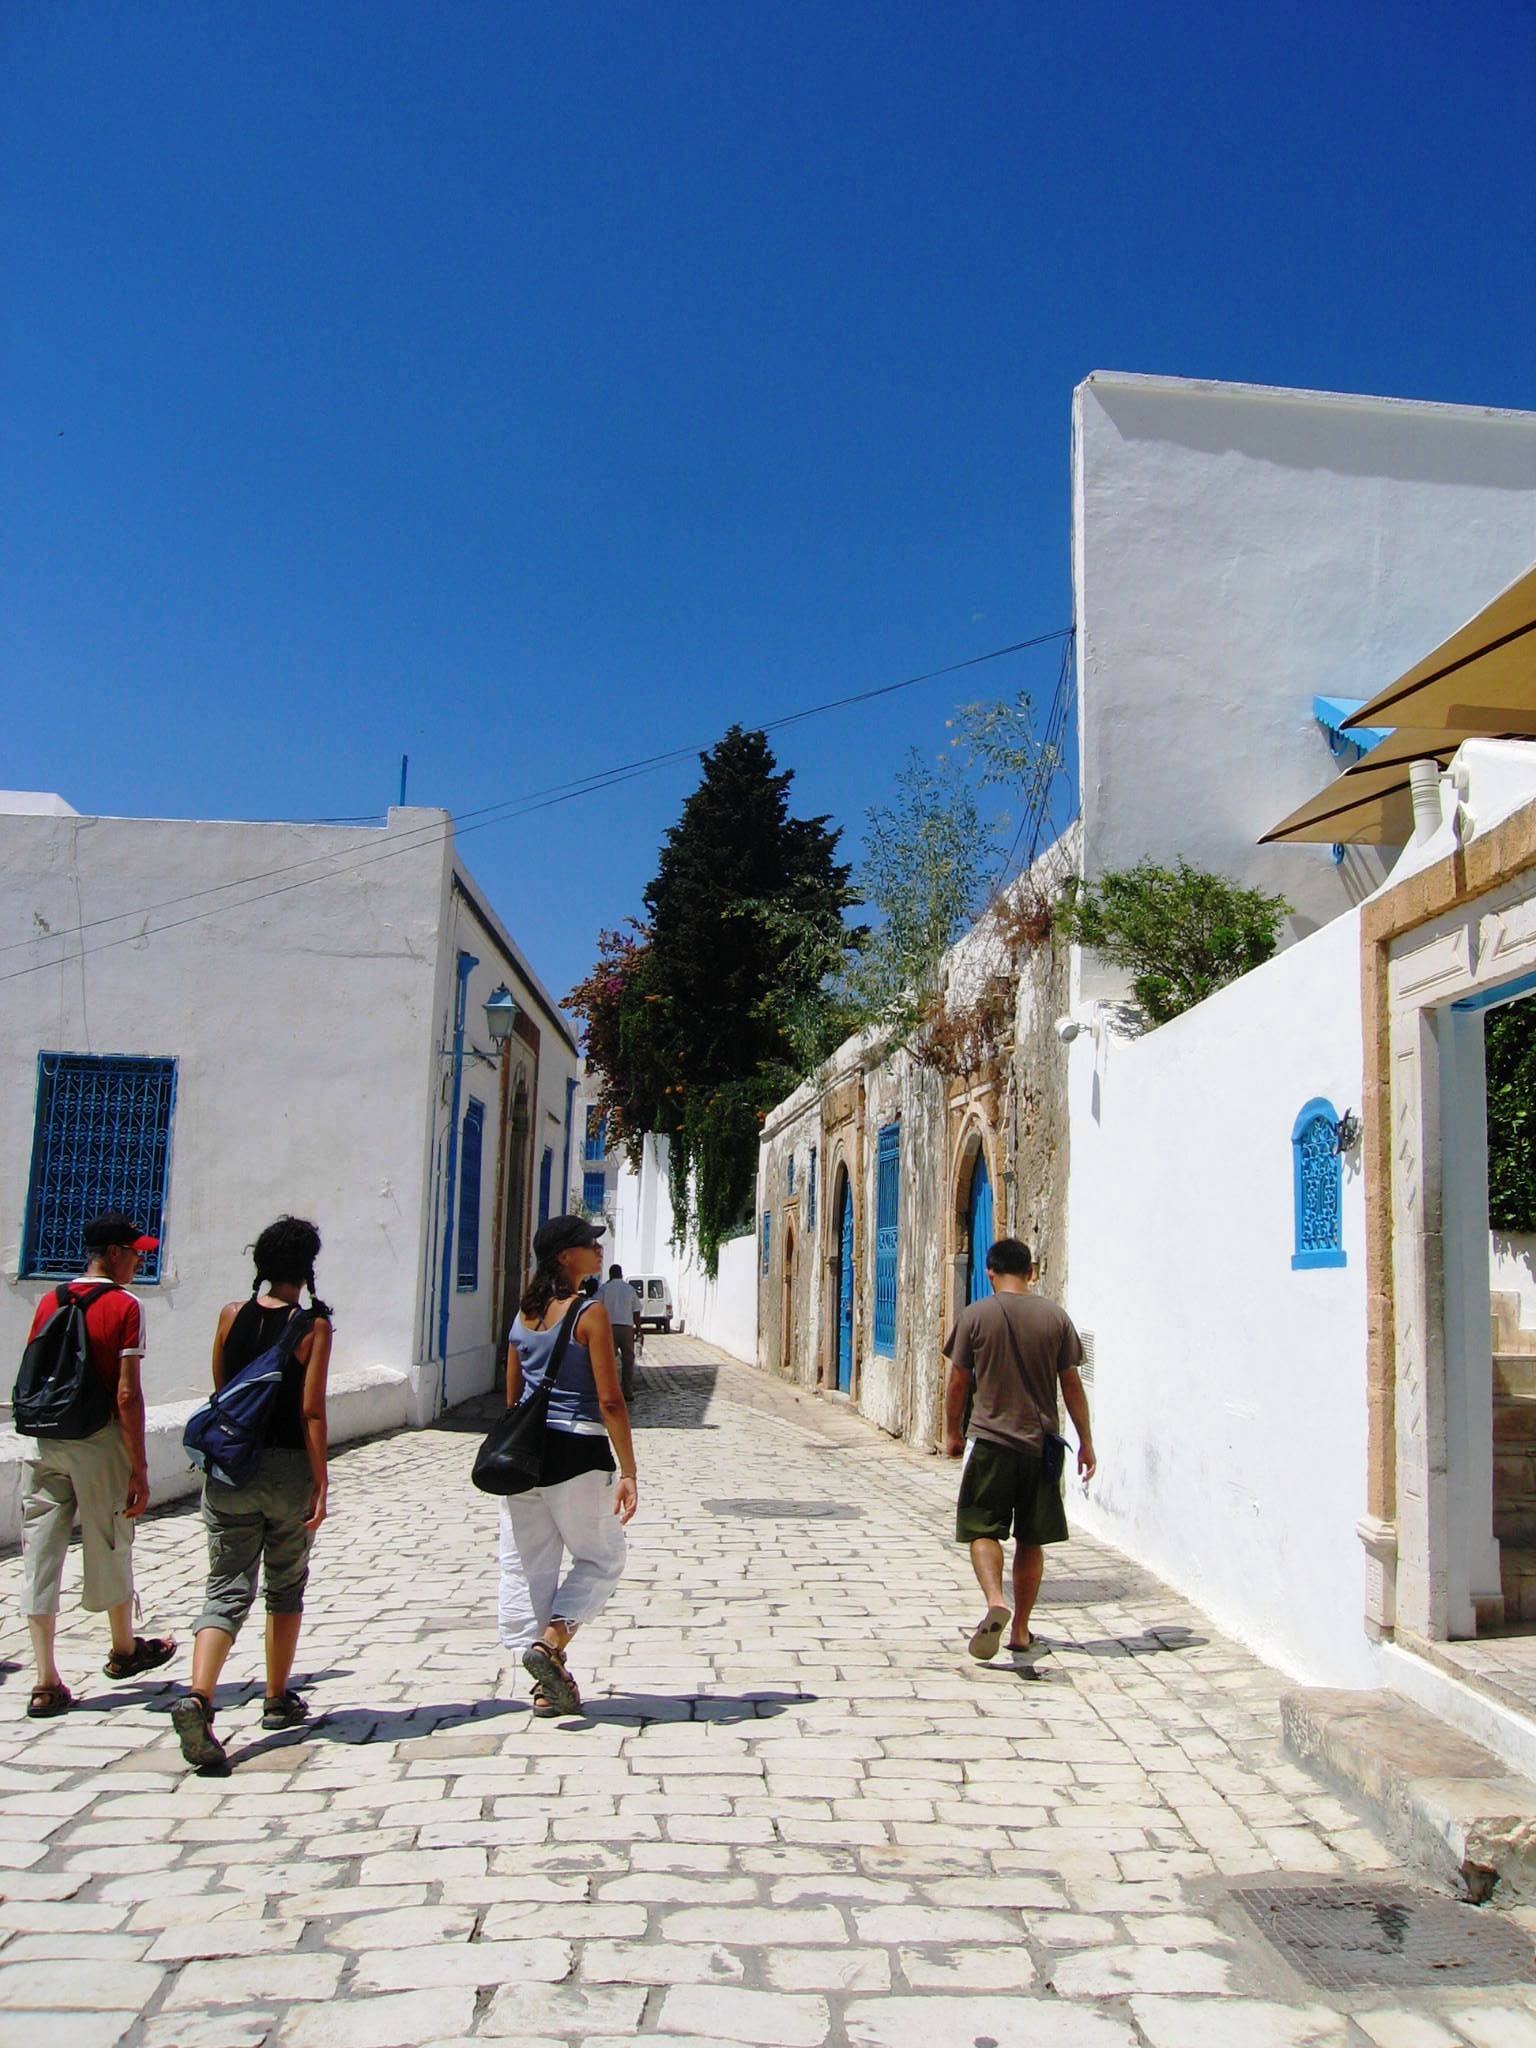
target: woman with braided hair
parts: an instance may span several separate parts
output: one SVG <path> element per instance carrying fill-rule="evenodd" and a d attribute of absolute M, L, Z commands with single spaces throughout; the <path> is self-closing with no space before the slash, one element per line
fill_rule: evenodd
<path fill-rule="evenodd" d="M 251 1248 L 256 1273 L 250 1297 L 226 1304 L 220 1314 L 213 1343 L 212 1374 L 215 1389 L 278 1343 L 296 1319 L 301 1329 L 287 1356 L 259 1464 L 250 1479 L 237 1487 L 209 1472 L 202 1490 L 210 1575 L 195 1638 L 191 1690 L 171 1711 L 184 1758 L 205 1775 L 223 1775 L 230 1767 L 222 1744 L 213 1732 L 215 1688 L 222 1668 L 254 1600 L 259 1568 L 265 1579 L 266 1623 L 264 1729 L 287 1729 L 307 1719 L 308 1706 L 289 1685 L 300 1631 L 310 1549 L 327 1512 L 326 1378 L 332 1338 L 331 1310 L 316 1294 L 315 1263 L 322 1242 L 313 1222 L 285 1215 L 262 1232 Z M 311 1300 L 306 1310 L 299 1301 L 305 1287 Z"/>

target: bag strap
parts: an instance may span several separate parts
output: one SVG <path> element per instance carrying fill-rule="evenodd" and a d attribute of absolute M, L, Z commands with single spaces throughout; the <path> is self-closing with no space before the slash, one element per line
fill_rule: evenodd
<path fill-rule="evenodd" d="M 93 1284 L 88 1292 L 78 1295 L 73 1292 L 73 1282 L 62 1283 L 55 1291 L 56 1306 L 61 1309 L 72 1304 L 78 1305 L 84 1311 L 109 1292 L 116 1291 L 117 1283 L 108 1280 Z"/>
<path fill-rule="evenodd" d="M 1002 1306 L 1000 1298 L 994 1295 L 999 1302 L 999 1312 L 1002 1316 L 1018 1368 L 1020 1379 L 1026 1393 L 1036 1408 L 1042 1425 L 1042 1449 L 1045 1437 L 1059 1435 L 1059 1426 L 1056 1416 L 1049 1417 L 1028 1379 L 1020 1347 L 1010 1317 Z"/>
<path fill-rule="evenodd" d="M 542 1384 L 552 1392 L 574 1331 L 575 1325 L 584 1309 L 591 1305 L 590 1297 L 578 1295 L 562 1320 L 558 1337 Z"/>

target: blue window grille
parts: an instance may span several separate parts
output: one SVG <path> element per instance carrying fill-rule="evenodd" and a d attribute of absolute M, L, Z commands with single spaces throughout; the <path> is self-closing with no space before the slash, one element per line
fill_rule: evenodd
<path fill-rule="evenodd" d="M 545 1147 L 542 1154 L 539 1177 L 538 1194 L 538 1221 L 539 1227 L 548 1221 L 551 1213 L 552 1179 L 554 1156 L 553 1147 Z"/>
<path fill-rule="evenodd" d="M 586 1114 L 584 1160 L 589 1163 L 603 1161 L 607 1150 L 607 1120 L 593 1107 L 589 1107 Z"/>
<path fill-rule="evenodd" d="M 807 1179 L 807 1218 L 809 1226 L 814 1228 L 816 1223 L 817 1195 L 817 1172 L 818 1148 L 813 1145 L 809 1152 Z"/>
<path fill-rule="evenodd" d="M 795 1179 L 795 1155 L 790 1153 L 787 1164 L 787 1192 L 790 1197 L 794 1195 Z"/>
<path fill-rule="evenodd" d="M 588 1171 L 584 1173 L 582 1204 L 584 1211 L 590 1215 L 597 1215 L 603 1211 L 606 1193 L 606 1174 L 602 1171 Z"/>
<path fill-rule="evenodd" d="M 772 1239 L 772 1211 L 764 1211 L 761 1226 L 761 1272 L 766 1275 L 770 1271 Z"/>
<path fill-rule="evenodd" d="M 457 1290 L 463 1292 L 474 1291 L 478 1288 L 483 1150 L 484 1105 L 472 1097 L 466 1105 L 462 1122 L 457 1253 Z"/>
<path fill-rule="evenodd" d="M 116 1209 L 132 1216 L 148 1234 L 162 1238 L 161 1248 L 144 1256 L 138 1273 L 143 1282 L 157 1282 L 161 1272 L 176 1064 L 173 1058 L 107 1057 L 44 1052 L 40 1054 L 37 1104 L 20 1277 L 67 1278 L 84 1271 L 83 1226 L 93 1216 Z"/>
<path fill-rule="evenodd" d="M 1294 1250 L 1291 1265 L 1298 1270 L 1346 1266 L 1347 1260 L 1342 1245 L 1342 1162 L 1337 1143 L 1338 1114 L 1328 1100 L 1316 1097 L 1304 1106 L 1293 1125 Z"/>
<path fill-rule="evenodd" d="M 874 1349 L 878 1355 L 895 1357 L 899 1215 L 899 1124 L 882 1127 L 878 1134 L 876 1196 Z"/>

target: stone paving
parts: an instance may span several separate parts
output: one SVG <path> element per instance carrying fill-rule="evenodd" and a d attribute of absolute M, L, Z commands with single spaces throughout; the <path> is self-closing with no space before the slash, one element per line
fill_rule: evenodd
<path fill-rule="evenodd" d="M 294 1735 L 259 1731 L 259 1632 L 237 1645 L 219 1713 L 238 1768 L 226 1782 L 186 1776 L 166 1720 L 169 1686 L 106 1684 L 100 1641 L 69 1614 L 60 1660 L 84 1701 L 59 1721 L 28 1723 L 15 1559 L 0 1565 L 8 1617 L 0 1634 L 0 2043 L 27 2048 L 442 2048 L 481 2043 L 823 2048 L 1536 2048 L 1536 1988 L 1320 1994 L 1291 1973 L 1226 1895 L 1233 1877 L 1394 1871 L 1382 1843 L 1280 1753 L 1276 1701 L 1285 1683 L 1154 1579 L 1082 1540 L 1054 1556 L 1038 1621 L 1057 1646 L 1033 1680 L 965 1657 L 962 1632 L 977 1606 L 965 1557 L 946 1542 L 955 1475 L 840 1412 L 675 1337 L 649 1345 L 637 1413 L 642 1499 L 627 1582 L 573 1657 L 591 1709 L 581 1721 L 536 1724 L 494 1640 L 495 1512 L 467 1483 L 476 1432 L 450 1428 L 374 1441 L 339 1454 L 298 1673 L 324 1718 Z M 194 1511 L 151 1517 L 137 1551 L 147 1623 L 184 1625 L 199 1603 L 203 1541 Z"/>

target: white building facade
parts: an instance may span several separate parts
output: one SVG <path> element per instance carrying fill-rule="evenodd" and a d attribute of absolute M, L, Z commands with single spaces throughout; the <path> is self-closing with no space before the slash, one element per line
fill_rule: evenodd
<path fill-rule="evenodd" d="M 1510 1264 L 1490 1266 L 1480 1069 L 1467 1020 L 1513 985 L 1536 895 L 1511 818 L 1536 794 L 1536 748 L 1475 740 L 1462 750 L 1444 836 L 1416 852 L 1257 843 L 1275 821 L 1331 781 L 1338 768 L 1313 700 L 1369 698 L 1536 560 L 1536 415 L 1104 374 L 1074 395 L 1072 461 L 1080 817 L 1057 853 L 1081 876 L 1182 858 L 1291 903 L 1278 957 L 1177 1020 L 1138 1038 L 1116 1026 L 1125 979 L 1056 935 L 1016 962 L 1012 1029 L 974 1074 L 939 1079 L 852 1042 L 768 1118 L 760 1160 L 758 1362 L 936 1448 L 944 1330 L 977 1287 L 987 1241 L 1009 1230 L 1041 1251 L 1044 1281 L 1084 1330 L 1101 1470 L 1087 1496 L 1072 1483 L 1072 1517 L 1148 1563 L 1280 1666 L 1315 1684 L 1396 1687 L 1531 1765 L 1536 1731 L 1453 1664 L 1457 1642 L 1515 1617 L 1509 1563 L 1524 1556 L 1505 1514 L 1502 1586 L 1495 1449 L 1513 1400 L 1490 1353 L 1490 1296 Z M 1467 908 L 1449 877 L 1483 840 L 1500 848 L 1494 915 Z M 1428 862 L 1448 909 L 1418 942 L 1408 876 Z M 955 951 L 953 973 L 986 938 L 983 926 Z M 1371 1152 L 1390 1118 L 1395 1152 Z"/>
<path fill-rule="evenodd" d="M 577 1061 L 573 1032 L 458 858 L 446 812 L 393 809 L 382 827 L 88 818 L 59 800 L 0 797 L 0 929 L 14 936 L 1 958 L 7 1028 L 0 1064 L 0 1347 L 18 1359 L 38 1299 L 78 1264 L 80 1224 L 97 1209 L 127 1208 L 162 1241 L 136 1286 L 147 1311 L 146 1396 L 151 1409 L 152 1473 L 161 1495 L 184 1481 L 179 1424 L 206 1389 L 212 1333 L 220 1305 L 250 1286 L 249 1244 L 279 1213 L 308 1215 L 322 1231 L 321 1288 L 336 1310 L 332 1413 L 336 1436 L 426 1419 L 491 1385 L 538 1210 L 570 1170 Z M 484 1004 L 501 989 L 513 999 L 504 1046 L 494 1044 Z"/>

